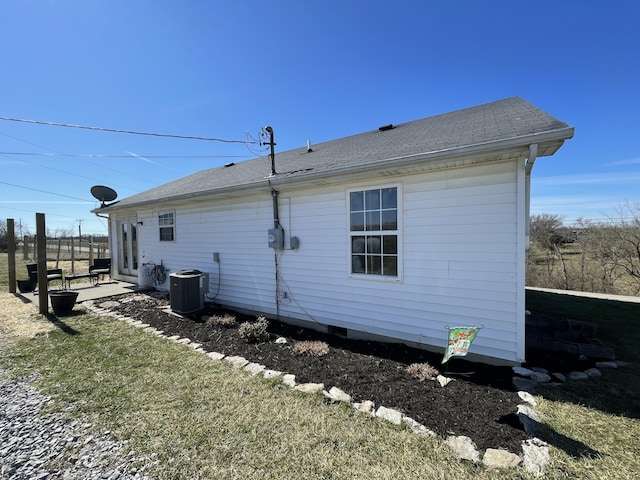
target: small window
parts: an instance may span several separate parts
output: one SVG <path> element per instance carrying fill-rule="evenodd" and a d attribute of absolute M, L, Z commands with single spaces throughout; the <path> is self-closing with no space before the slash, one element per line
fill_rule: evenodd
<path fill-rule="evenodd" d="M 159 241 L 174 241 L 174 211 L 168 212 L 160 212 L 158 216 L 159 232 Z"/>
<path fill-rule="evenodd" d="M 398 236 L 397 187 L 350 192 L 350 231 L 351 273 L 356 274 L 391 276 L 398 277 Z"/>

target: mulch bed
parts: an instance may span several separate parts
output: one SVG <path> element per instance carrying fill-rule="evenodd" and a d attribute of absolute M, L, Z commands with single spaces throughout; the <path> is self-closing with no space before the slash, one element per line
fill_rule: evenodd
<path fill-rule="evenodd" d="M 521 442 L 529 437 L 522 429 L 516 414 L 518 404 L 522 403 L 512 384 L 512 371 L 510 367 L 491 366 L 454 357 L 445 369 L 441 365 L 442 356 L 401 344 L 351 340 L 269 320 L 270 342 L 255 344 L 248 343 L 238 335 L 238 324 L 256 318 L 235 313 L 237 324 L 231 327 L 215 326 L 195 318 L 184 318 L 161 311 L 159 307 L 168 306 L 168 300 L 156 292 L 149 293 L 114 297 L 97 301 L 98 306 L 112 300 L 120 301 L 119 305 L 108 304 L 111 310 L 141 321 L 163 331 L 167 336 L 178 335 L 198 343 L 206 350 L 245 357 L 249 361 L 264 364 L 266 368 L 294 374 L 298 383 L 324 383 L 326 389 L 336 386 L 353 397 L 353 401 L 372 400 L 377 407 L 381 405 L 399 410 L 444 438 L 450 435 L 462 435 L 470 437 L 480 451 L 490 448 L 500 448 L 521 454 Z M 408 374 L 405 369 L 409 364 L 426 362 L 439 369 L 441 373 L 455 379 L 443 388 L 435 381 L 420 381 Z M 301 340 L 322 340 L 330 346 L 329 354 L 319 357 L 292 353 L 292 345 Z M 285 337 L 289 343 L 283 344 L 274 343 L 277 337 Z M 224 310 L 212 310 L 204 314 L 223 315 Z"/>

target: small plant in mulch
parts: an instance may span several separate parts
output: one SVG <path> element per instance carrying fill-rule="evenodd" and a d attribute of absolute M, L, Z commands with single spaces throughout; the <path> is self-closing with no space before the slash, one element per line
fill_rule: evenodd
<path fill-rule="evenodd" d="M 421 381 L 428 380 L 435 380 L 438 375 L 439 375 L 439 371 L 428 363 L 413 363 L 406 368 L 407 373 L 413 377 Z"/>
<path fill-rule="evenodd" d="M 268 324 L 268 320 L 263 316 L 258 316 L 255 322 L 247 322 L 241 323 L 238 329 L 238 333 L 247 343 L 261 343 L 267 341 L 269 338 L 269 333 L 267 332 Z"/>
<path fill-rule="evenodd" d="M 326 342 L 318 341 L 299 341 L 294 344 L 292 348 L 293 353 L 297 355 L 303 355 L 303 354 L 315 356 L 323 356 L 329 353 L 329 347 Z"/>
<path fill-rule="evenodd" d="M 213 315 L 209 317 L 206 321 L 207 325 L 228 327 L 236 325 L 238 319 L 233 315 L 228 313 L 223 315 Z"/>

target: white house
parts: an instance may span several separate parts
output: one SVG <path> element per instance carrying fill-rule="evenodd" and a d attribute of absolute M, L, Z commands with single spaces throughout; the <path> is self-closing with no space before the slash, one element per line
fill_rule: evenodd
<path fill-rule="evenodd" d="M 525 361 L 525 252 L 528 241 L 529 181 L 535 158 L 552 155 L 575 130 L 520 98 L 516 97 L 403 124 L 385 126 L 368 132 L 276 154 L 273 165 L 261 158 L 202 171 L 94 210 L 109 217 L 114 279 L 149 284 L 149 265 L 162 264 L 169 273 L 191 268 L 210 274 L 208 299 L 223 306 L 353 336 L 375 336 L 442 351 L 446 344 L 447 326 L 484 326 L 470 352 L 487 360 L 511 363 Z M 168 290 L 168 282 L 156 287 Z"/>

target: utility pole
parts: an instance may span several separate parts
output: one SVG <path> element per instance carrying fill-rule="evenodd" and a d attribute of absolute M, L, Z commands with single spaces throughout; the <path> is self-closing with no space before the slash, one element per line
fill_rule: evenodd
<path fill-rule="evenodd" d="M 82 244 L 82 222 L 84 222 L 84 218 L 80 218 L 76 221 L 78 221 L 78 247 L 79 249 Z"/>
<path fill-rule="evenodd" d="M 271 171 L 270 176 L 276 175 L 275 164 L 275 150 L 274 133 L 272 127 L 268 126 L 264 127 L 264 131 L 269 135 L 269 141 L 268 145 L 270 145 L 270 153 L 271 167 Z"/>

